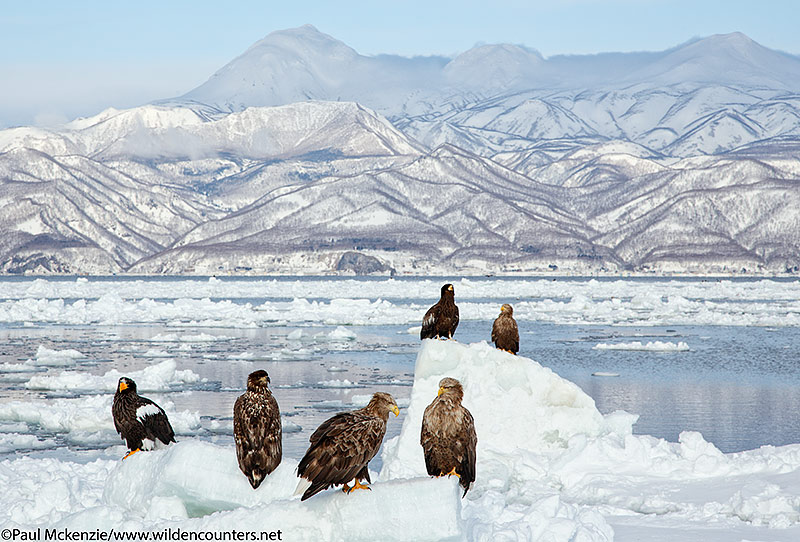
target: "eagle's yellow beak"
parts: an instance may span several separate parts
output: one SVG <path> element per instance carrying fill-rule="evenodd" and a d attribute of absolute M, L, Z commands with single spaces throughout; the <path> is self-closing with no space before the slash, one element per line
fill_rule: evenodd
<path fill-rule="evenodd" d="M 399 409 L 396 405 L 392 405 L 391 409 L 395 416 L 399 416 Z"/>
<path fill-rule="evenodd" d="M 454 288 L 451 284 L 448 289 L 450 291 L 454 291 Z"/>
<path fill-rule="evenodd" d="M 444 392 L 444 388 L 442 387 L 438 388 L 437 397 L 442 395 Z"/>
<path fill-rule="evenodd" d="M 123 391 L 128 387 L 126 383 L 124 382 L 120 382 L 119 385 L 119 390 L 120 392 Z"/>

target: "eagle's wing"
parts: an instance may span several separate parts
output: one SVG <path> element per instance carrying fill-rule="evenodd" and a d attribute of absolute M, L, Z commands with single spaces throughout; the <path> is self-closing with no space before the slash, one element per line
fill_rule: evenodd
<path fill-rule="evenodd" d="M 302 501 L 333 485 L 348 483 L 356 477 L 378 451 L 386 429 L 385 423 L 382 419 L 357 412 L 337 414 L 322 424 L 311 436 L 311 445 L 298 466 L 298 474 L 311 482 L 311 486 L 304 492 Z"/>
<path fill-rule="evenodd" d="M 118 434 L 122 435 L 123 431 L 123 426 L 122 426 L 120 417 L 121 415 L 119 402 L 115 400 L 112 406 L 112 417 L 114 422 L 114 426 Z"/>
<path fill-rule="evenodd" d="M 476 477 L 476 454 L 477 438 L 473 416 L 466 408 L 462 407 L 464 415 L 463 432 L 460 436 L 464 444 L 466 453 L 462 462 L 460 473 L 461 477 L 460 483 L 464 489 L 464 496 Z"/>
<path fill-rule="evenodd" d="M 431 427 L 430 414 L 435 403 L 435 399 L 432 403 L 427 406 L 423 414 L 420 438 L 420 443 L 423 449 L 423 453 L 428 474 L 432 476 L 436 476 L 440 474 L 440 469 L 434 462 L 435 460 L 432 451 L 435 444 L 435 430 Z"/>
<path fill-rule="evenodd" d="M 432 338 L 436 338 L 436 321 L 438 316 L 439 306 L 439 302 L 430 308 L 426 313 L 423 319 L 421 332 L 420 333 L 420 339 Z"/>
<path fill-rule="evenodd" d="M 494 320 L 492 328 L 491 337 L 491 341 L 496 344 L 500 335 L 501 331 L 501 317 L 499 317 Z"/>
<path fill-rule="evenodd" d="M 518 326 L 516 322 L 513 318 L 510 318 L 511 328 L 511 338 L 514 348 L 511 350 L 516 354 L 519 350 L 519 335 Z"/>
<path fill-rule="evenodd" d="M 454 312 L 452 324 L 450 332 L 451 339 L 454 335 L 457 327 L 459 323 L 459 310 L 457 306 L 453 304 L 454 310 Z"/>
<path fill-rule="evenodd" d="M 144 428 L 146 437 L 154 441 L 158 439 L 164 444 L 175 442 L 173 429 L 164 410 L 151 400 L 140 396 L 137 402 L 135 414 L 137 420 Z"/>

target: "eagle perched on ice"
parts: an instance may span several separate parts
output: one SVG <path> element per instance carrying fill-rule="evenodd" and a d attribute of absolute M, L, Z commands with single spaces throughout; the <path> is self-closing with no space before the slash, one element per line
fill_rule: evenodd
<path fill-rule="evenodd" d="M 465 495 L 476 476 L 476 451 L 477 439 L 473 417 L 469 411 L 461 405 L 463 389 L 459 381 L 453 378 L 445 377 L 439 383 L 438 395 L 426 408 L 423 415 L 420 440 L 424 453 L 427 472 L 432 476 L 457 475 Z"/>
<path fill-rule="evenodd" d="M 445 338 L 452 339 L 459 322 L 459 311 L 454 302 L 454 289 L 452 284 L 445 284 L 441 289 L 441 295 L 440 300 L 427 311 L 423 319 L 420 339 L 435 338 Z"/>
<path fill-rule="evenodd" d="M 249 374 L 247 381 L 247 389 L 235 402 L 233 412 L 233 430 L 239 467 L 248 479 L 253 489 L 257 489 L 264 478 L 280 464 L 282 457 L 282 427 L 278 404 L 268 387 L 270 381 L 267 371 L 259 370 Z"/>
<path fill-rule="evenodd" d="M 365 485 L 361 485 L 361 481 L 371 482 L 368 470 L 368 463 L 378 452 L 385 434 L 389 411 L 399 416 L 398 406 L 390 393 L 376 392 L 366 407 L 354 411 L 339 413 L 322 423 L 310 437 L 310 446 L 298 466 L 298 474 L 302 479 L 298 485 L 296 494 L 304 490 L 301 500 L 305 500 L 319 492 L 335 485 L 343 485 L 343 491 L 349 493 L 356 489 L 370 489 Z M 355 481 L 352 487 L 347 485 L 350 481 Z"/>
<path fill-rule="evenodd" d="M 507 351 L 513 354 L 517 354 L 519 350 L 519 335 L 517 323 L 513 317 L 513 309 L 511 305 L 507 304 L 503 304 L 499 315 L 494 322 L 492 329 L 491 338 L 497 348 Z"/>
<path fill-rule="evenodd" d="M 166 446 L 171 442 L 175 442 L 173 430 L 163 409 L 149 399 L 138 395 L 135 381 L 123 376 L 119 380 L 112 406 L 112 414 L 116 430 L 126 442 L 129 451 L 123 459 L 142 449 L 147 450 L 152 450 L 158 440 Z"/>

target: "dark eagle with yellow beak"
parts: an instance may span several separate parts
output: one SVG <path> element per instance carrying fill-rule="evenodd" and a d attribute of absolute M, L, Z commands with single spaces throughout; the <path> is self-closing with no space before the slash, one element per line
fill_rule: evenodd
<path fill-rule="evenodd" d="M 438 395 L 426 408 L 423 415 L 420 440 L 424 453 L 426 468 L 429 475 L 438 477 L 452 475 L 458 476 L 465 495 L 476 476 L 476 451 L 477 439 L 473 417 L 469 411 L 461 405 L 463 389 L 459 381 L 453 378 L 445 377 L 439 383 Z"/>
<path fill-rule="evenodd" d="M 452 284 L 445 284 L 441 289 L 441 295 L 440 300 L 427 311 L 423 319 L 420 339 L 435 338 L 443 338 L 452 339 L 459 322 L 459 311 L 454 302 L 454 289 Z"/>
<path fill-rule="evenodd" d="M 123 376 L 119 381 L 112 405 L 112 414 L 116 430 L 126 442 L 129 451 L 123 459 L 141 450 L 150 450 L 154 448 L 158 440 L 166 446 L 171 442 L 175 442 L 173 430 L 163 409 L 151 400 L 137 394 L 136 384 L 133 380 Z"/>
<path fill-rule="evenodd" d="M 511 305 L 507 304 L 503 304 L 499 315 L 494 322 L 492 328 L 491 339 L 495 344 L 496 348 L 504 350 L 516 355 L 519 350 L 519 333 L 517 324 L 513 316 L 513 309 Z"/>
<path fill-rule="evenodd" d="M 264 478 L 280 464 L 282 457 L 282 427 L 278 404 L 268 387 L 270 381 L 267 371 L 259 370 L 249 374 L 247 381 L 247 390 L 235 401 L 233 413 L 233 428 L 238 464 L 254 489 L 258 488 Z"/>
<path fill-rule="evenodd" d="M 298 474 L 302 479 L 298 485 L 296 494 L 304 491 L 301 500 L 305 500 L 321 491 L 335 485 L 343 485 L 343 491 L 349 493 L 356 489 L 370 489 L 365 485 L 361 485 L 361 481 L 371 482 L 368 470 L 368 463 L 378 452 L 385 434 L 389 412 L 399 415 L 398 405 L 390 394 L 382 392 L 376 392 L 366 407 L 350 412 L 339 413 L 322 423 L 310 437 L 311 444 L 298 466 Z M 355 482 L 352 487 L 347 484 L 351 481 Z"/>

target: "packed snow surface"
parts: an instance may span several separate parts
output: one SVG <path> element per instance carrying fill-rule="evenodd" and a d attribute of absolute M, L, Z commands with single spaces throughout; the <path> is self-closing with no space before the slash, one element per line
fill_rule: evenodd
<path fill-rule="evenodd" d="M 161 450 L 137 454 L 124 461 L 100 458 L 88 463 L 20 456 L 0 462 L 0 525 L 30 529 L 40 526 L 80 529 L 223 530 L 282 530 L 286 540 L 523 540 L 546 541 L 675 540 L 711 542 L 737 540 L 800 540 L 800 444 L 724 455 L 698 433 L 684 432 L 677 443 L 631 433 L 636 417 L 621 411 L 603 416 L 583 390 L 533 360 L 499 351 L 484 342 L 466 345 L 451 341 L 425 340 L 418 353 L 411 396 L 400 435 L 384 443 L 381 474 L 373 474 L 372 490 L 347 495 L 332 489 L 303 502 L 294 496 L 297 458 L 287 457 L 256 491 L 252 490 L 237 466 L 234 448 L 185 437 Z M 476 482 L 462 500 L 457 478 L 432 479 L 426 475 L 419 438 L 422 411 L 436 395 L 439 380 L 446 375 L 460 380 L 465 390 L 464 404 L 475 417 L 478 438 Z M 46 413 L 42 405 L 3 405 L 0 444 L 24 438 L 24 424 L 47 423 L 59 413 L 68 414 L 52 431 L 69 430 L 81 418 L 89 430 L 108 428 L 109 395 L 78 399 L 55 399 Z"/>

